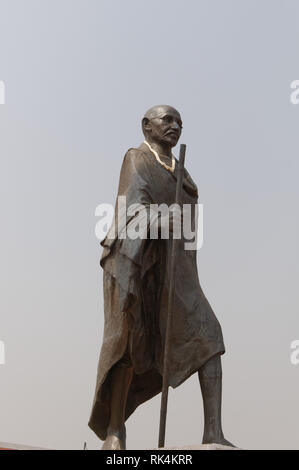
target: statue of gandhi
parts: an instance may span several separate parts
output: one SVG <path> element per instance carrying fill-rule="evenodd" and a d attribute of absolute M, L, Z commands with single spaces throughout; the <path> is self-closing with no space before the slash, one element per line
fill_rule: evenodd
<path fill-rule="evenodd" d="M 104 249 L 101 259 L 103 270 L 104 311 L 105 319 L 103 341 L 99 360 L 96 390 L 89 425 L 104 443 L 102 450 L 122 450 L 126 448 L 126 436 L 125 421 L 139 405 L 161 392 L 169 280 L 169 262 L 171 238 L 175 221 L 181 223 L 181 215 L 175 211 L 170 218 L 170 239 L 133 239 L 110 235 L 111 228 L 117 226 L 118 202 L 117 198 L 114 221 L 106 237 L 101 243 Z M 197 268 L 196 250 L 186 251 L 181 243 L 176 259 L 177 265 L 175 280 L 175 296 L 171 335 L 170 378 L 169 383 L 174 389 L 194 373 L 198 373 L 204 408 L 204 430 L 202 443 L 215 443 L 232 446 L 223 435 L 221 420 L 222 375 L 221 356 L 225 351 L 221 327 L 200 285 Z M 129 149 L 123 160 L 119 181 L 118 196 L 126 196 L 127 205 L 137 203 L 148 209 L 151 204 L 172 204 L 175 200 L 178 162 L 171 152 L 178 142 L 182 131 L 182 120 L 179 112 L 171 106 L 159 105 L 148 110 L 142 120 L 142 128 L 145 140 L 139 147 Z M 198 188 L 185 168 L 183 180 L 182 204 L 196 205 L 198 198 Z M 159 229 L 163 228 L 163 217 L 158 218 Z"/>

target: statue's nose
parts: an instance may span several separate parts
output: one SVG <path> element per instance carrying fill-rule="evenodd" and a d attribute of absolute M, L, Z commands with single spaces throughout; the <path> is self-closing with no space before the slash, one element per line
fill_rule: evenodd
<path fill-rule="evenodd" d="M 175 121 L 173 122 L 171 127 L 176 130 L 179 130 L 180 128 L 179 124 Z"/>

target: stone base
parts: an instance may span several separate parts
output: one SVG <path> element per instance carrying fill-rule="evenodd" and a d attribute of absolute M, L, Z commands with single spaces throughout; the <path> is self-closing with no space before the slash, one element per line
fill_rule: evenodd
<path fill-rule="evenodd" d="M 166 447 L 160 448 L 155 450 L 204 450 L 240 450 L 238 448 L 219 444 L 213 443 L 209 444 L 205 444 L 189 446 L 175 447 Z"/>
<path fill-rule="evenodd" d="M 7 443 L 0 442 L 0 450 L 48 450 L 46 449 L 37 447 L 33 447 L 24 445 L 17 444 Z"/>

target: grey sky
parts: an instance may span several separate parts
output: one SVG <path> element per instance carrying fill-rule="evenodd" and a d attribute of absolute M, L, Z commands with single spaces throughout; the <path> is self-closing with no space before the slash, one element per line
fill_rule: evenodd
<path fill-rule="evenodd" d="M 0 106 L 1 270 L 0 339 L 6 344 L 6 366 L 0 366 L 0 440 L 52 448 L 82 448 L 85 440 L 90 448 L 98 448 L 101 444 L 87 426 L 93 395 L 103 326 L 102 275 L 99 264 L 101 249 L 94 233 L 96 221 L 94 211 L 99 202 L 114 203 L 122 158 L 127 148 L 139 145 L 142 139 L 140 121 L 146 109 L 161 102 L 173 105 L 181 112 L 184 127 L 181 141 L 187 144 L 186 166 L 199 187 L 201 201 L 204 205 L 204 244 L 198 255 L 201 284 L 222 325 L 227 352 L 223 358 L 224 384 L 223 411 L 224 430 L 228 439 L 244 448 L 298 448 L 298 417 L 299 368 L 290 364 L 290 341 L 299 338 L 298 249 L 298 133 L 299 107 L 290 103 L 290 83 L 299 78 L 298 48 L 299 40 L 299 2 L 290 0 L 167 0 L 146 2 L 142 0 L 0 0 L 0 79 L 6 84 L 6 104 Z M 199 385 L 196 375 L 170 394 L 167 445 L 195 445 L 201 441 L 203 416 Z M 128 448 L 149 448 L 157 445 L 160 396 L 139 408 L 127 422 Z"/>

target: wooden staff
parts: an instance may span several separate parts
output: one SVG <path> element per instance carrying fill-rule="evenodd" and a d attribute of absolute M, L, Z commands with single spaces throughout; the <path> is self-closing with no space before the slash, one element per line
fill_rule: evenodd
<path fill-rule="evenodd" d="M 164 352 L 163 375 L 163 379 L 161 403 L 160 416 L 159 437 L 158 448 L 164 447 L 167 409 L 169 382 L 169 368 L 170 366 L 169 361 L 170 345 L 171 333 L 172 315 L 174 298 L 175 278 L 175 270 L 176 266 L 175 261 L 178 243 L 178 240 L 173 238 L 172 242 L 170 264 L 170 280 L 168 298 L 168 304 L 167 319 L 165 341 Z M 176 204 L 180 205 L 184 170 L 184 165 L 186 148 L 186 144 L 180 144 L 180 150 L 179 161 L 177 178 L 175 202 Z"/>

